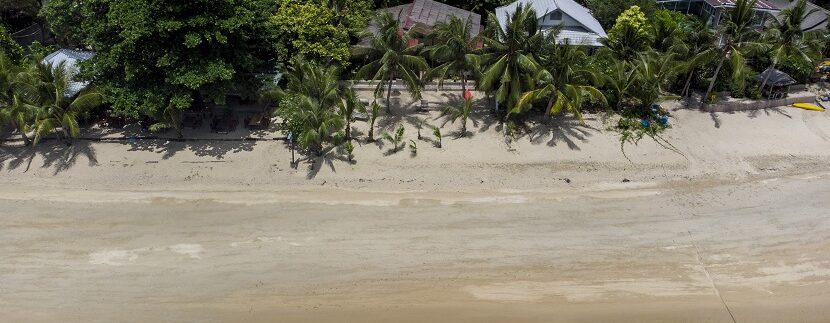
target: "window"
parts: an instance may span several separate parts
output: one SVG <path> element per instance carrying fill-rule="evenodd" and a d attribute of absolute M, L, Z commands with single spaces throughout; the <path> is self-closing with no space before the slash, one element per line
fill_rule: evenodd
<path fill-rule="evenodd" d="M 549 15 L 549 19 L 552 20 L 559 21 L 557 20 L 562 20 L 562 12 L 559 10 L 558 10 L 551 12 Z"/>

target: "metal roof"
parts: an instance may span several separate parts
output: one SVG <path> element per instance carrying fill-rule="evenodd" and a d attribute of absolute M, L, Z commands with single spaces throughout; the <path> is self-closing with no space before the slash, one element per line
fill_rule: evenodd
<path fill-rule="evenodd" d="M 807 2 L 807 7 L 808 11 L 816 9 L 816 11 L 806 17 L 806 18 L 802 24 L 802 29 L 806 31 L 813 30 L 826 29 L 828 22 L 828 11 L 810 2 Z M 795 6 L 797 3 L 796 1 L 790 2 L 790 0 L 769 0 L 781 9 L 783 9 Z M 780 13 L 776 17 L 780 22 L 781 18 Z"/>
<path fill-rule="evenodd" d="M 419 24 L 429 29 L 433 28 L 437 23 L 448 21 L 450 17 L 454 16 L 471 22 L 472 32 L 473 36 L 477 35 L 481 32 L 483 28 L 481 24 L 482 19 L 481 15 L 432 0 L 415 0 L 412 4 L 390 8 L 394 15 L 396 11 L 401 12 L 399 16 L 403 24 L 402 28 L 410 29 Z"/>
<path fill-rule="evenodd" d="M 754 9 L 759 10 L 777 11 L 780 9 L 776 5 L 766 0 L 759 0 L 754 4 Z M 736 3 L 736 0 L 705 0 L 705 2 L 714 7 L 734 7 Z"/>
<path fill-rule="evenodd" d="M 509 16 L 516 11 L 519 5 L 529 6 L 535 10 L 537 18 L 541 18 L 553 11 L 560 10 L 584 26 L 588 30 L 596 34 L 600 37 L 607 37 L 606 33 L 599 22 L 593 16 L 588 9 L 573 0 L 519 0 L 509 5 L 497 8 L 496 13 L 499 23 L 503 28 L 506 24 Z"/>

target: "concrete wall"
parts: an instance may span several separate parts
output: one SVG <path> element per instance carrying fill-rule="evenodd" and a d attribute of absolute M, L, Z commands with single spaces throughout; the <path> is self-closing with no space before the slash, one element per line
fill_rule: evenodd
<path fill-rule="evenodd" d="M 815 103 L 816 99 L 816 95 L 810 92 L 799 92 L 791 93 L 787 98 L 774 100 L 761 100 L 739 99 L 733 99 L 729 101 L 723 101 L 712 104 L 701 104 L 698 96 L 694 100 L 695 107 L 708 112 L 727 112 L 742 111 L 757 110 L 777 107 L 786 106 L 796 103 Z"/>

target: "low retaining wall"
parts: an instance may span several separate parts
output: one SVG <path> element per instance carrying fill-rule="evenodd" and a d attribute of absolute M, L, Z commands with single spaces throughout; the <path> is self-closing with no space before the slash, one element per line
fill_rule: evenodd
<path fill-rule="evenodd" d="M 349 85 L 356 90 L 369 90 L 374 91 L 379 83 L 370 81 L 346 81 L 348 85 Z M 445 81 L 441 89 L 449 91 L 457 90 L 458 91 L 462 90 L 462 82 L 458 81 Z M 407 89 L 403 81 L 394 81 L 392 85 L 392 90 L 404 91 Z M 427 91 L 434 91 L 438 90 L 438 82 L 432 82 L 425 84 L 422 90 Z M 472 90 L 476 89 L 476 83 L 473 81 L 468 81 L 466 88 Z"/>
<path fill-rule="evenodd" d="M 814 103 L 816 100 L 816 95 L 807 91 L 803 92 L 791 93 L 787 98 L 772 100 L 733 99 L 730 101 L 724 101 L 713 104 L 703 104 L 696 100 L 696 107 L 704 111 L 711 112 L 728 112 L 743 111 L 758 110 L 784 106 L 787 106 L 796 103 Z"/>

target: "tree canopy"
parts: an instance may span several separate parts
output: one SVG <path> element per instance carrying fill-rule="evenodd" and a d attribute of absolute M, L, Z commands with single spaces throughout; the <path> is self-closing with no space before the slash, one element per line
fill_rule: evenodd
<path fill-rule="evenodd" d="M 96 82 L 110 100 L 114 115 L 137 117 L 141 114 L 156 116 L 169 107 L 183 109 L 189 107 L 195 98 L 203 96 L 222 103 L 233 81 L 241 78 L 253 71 L 267 53 L 265 41 L 268 15 L 267 0 L 228 0 L 224 1 L 198 0 L 171 3 L 163 0 L 92 0 L 84 2 L 83 31 L 90 46 L 96 51 L 96 55 L 86 64 L 85 74 Z"/>

